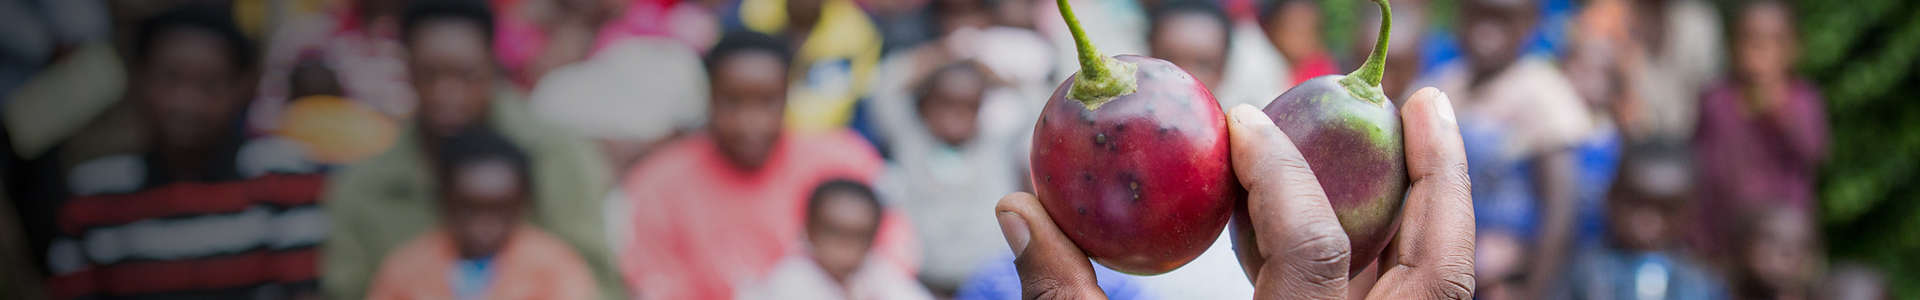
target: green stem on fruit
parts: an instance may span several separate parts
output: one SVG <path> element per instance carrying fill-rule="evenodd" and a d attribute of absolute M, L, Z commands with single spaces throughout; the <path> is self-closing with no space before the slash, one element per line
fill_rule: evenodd
<path fill-rule="evenodd" d="M 1135 74 L 1136 68 L 1134 64 L 1123 62 L 1101 55 L 1088 39 L 1074 14 L 1067 0 L 1056 0 L 1059 13 L 1067 25 L 1076 46 L 1078 61 L 1081 67 L 1075 78 L 1068 95 L 1071 99 L 1082 102 L 1088 110 L 1093 110 L 1117 97 L 1132 93 L 1136 90 Z"/>
<path fill-rule="evenodd" d="M 1364 81 L 1368 86 L 1379 87 L 1384 74 L 1385 60 L 1387 54 L 1392 15 L 1388 0 L 1373 0 L 1379 7 L 1381 11 L 1381 22 L 1375 46 L 1361 67 L 1347 76 L 1351 78 L 1358 78 Z"/>

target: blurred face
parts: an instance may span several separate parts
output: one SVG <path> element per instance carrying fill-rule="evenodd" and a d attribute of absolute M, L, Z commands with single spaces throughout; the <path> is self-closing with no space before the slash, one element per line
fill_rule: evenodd
<path fill-rule="evenodd" d="M 451 184 L 443 188 L 442 215 L 462 257 L 469 258 L 486 257 L 497 253 L 505 246 L 527 203 L 525 180 L 509 163 L 499 160 L 485 160 L 456 167 L 447 177 Z"/>
<path fill-rule="evenodd" d="M 978 73 L 966 71 L 948 71 L 933 79 L 933 84 L 927 92 L 926 98 L 921 100 L 917 109 L 923 121 L 935 137 L 948 145 L 957 147 L 963 145 L 977 134 L 978 116 L 985 88 L 985 83 Z"/>
<path fill-rule="evenodd" d="M 1744 10 L 1738 25 L 1736 57 L 1740 75 L 1750 80 L 1783 80 L 1787 75 L 1794 56 L 1792 46 L 1795 42 L 1787 11 L 1781 4 L 1758 4 L 1750 6 Z"/>
<path fill-rule="evenodd" d="M 1272 18 L 1265 22 L 1266 30 L 1269 39 L 1286 59 L 1296 61 L 1304 59 L 1319 52 L 1320 26 L 1320 19 L 1318 7 L 1311 1 L 1291 1 L 1282 4 L 1277 12 L 1267 18 Z"/>
<path fill-rule="evenodd" d="M 1586 40 L 1577 43 L 1568 52 L 1563 65 L 1564 74 L 1573 86 L 1576 92 L 1593 108 L 1606 108 L 1614 98 L 1618 86 L 1614 81 L 1617 70 L 1612 55 L 1612 49 L 1609 45 L 1597 40 Z"/>
<path fill-rule="evenodd" d="M 1742 262 L 1749 271 L 1751 278 L 1774 292 L 1797 291 L 1809 283 L 1814 261 L 1813 249 L 1815 245 L 1811 222 L 1805 217 L 1792 213 L 1780 212 L 1767 214 L 1753 229 L 1755 236 L 1751 237 L 1748 245 L 1743 245 L 1746 252 Z"/>
<path fill-rule="evenodd" d="M 485 32 L 475 24 L 457 20 L 440 19 L 426 22 L 413 29 L 408 52 L 409 75 L 420 102 L 418 121 L 423 131 L 432 136 L 441 137 L 449 136 L 466 127 L 480 122 L 486 113 L 497 71 L 488 52 Z"/>
<path fill-rule="evenodd" d="M 1653 200 L 1621 198 L 1611 200 L 1609 218 L 1616 242 L 1626 249 L 1646 251 L 1659 250 L 1664 243 L 1668 229 L 1668 209 L 1658 204 Z"/>
<path fill-rule="evenodd" d="M 1154 57 L 1164 59 L 1184 69 L 1207 87 L 1218 87 L 1225 69 L 1227 33 L 1216 20 L 1198 13 L 1179 13 L 1165 17 L 1154 30 L 1158 30 L 1150 44 L 1150 51 Z"/>
<path fill-rule="evenodd" d="M 1522 44 L 1528 36 L 1529 30 L 1532 26 L 1534 10 L 1531 0 L 1467 0 L 1462 10 L 1460 37 L 1476 74 L 1490 74 L 1504 68 L 1519 58 Z"/>
<path fill-rule="evenodd" d="M 937 7 L 939 26 L 942 33 L 951 33 L 964 28 L 985 28 L 993 22 L 993 16 L 989 14 L 981 0 L 935 0 L 933 4 Z"/>
<path fill-rule="evenodd" d="M 368 32 L 378 37 L 397 37 L 400 24 L 400 15 L 409 4 L 410 0 L 360 0 L 355 2 L 359 7 L 361 21 L 365 22 Z"/>
<path fill-rule="evenodd" d="M 295 66 L 290 75 L 290 94 L 295 98 L 316 95 L 343 95 L 334 72 L 318 60 L 304 60 Z"/>
<path fill-rule="evenodd" d="M 789 29 L 795 29 L 810 28 L 819 21 L 824 0 L 785 0 L 785 8 L 788 15 Z"/>
<path fill-rule="evenodd" d="M 1033 3 L 1028 0 L 1002 0 L 994 8 L 993 17 L 996 25 L 1030 29 L 1034 27 Z"/>
<path fill-rule="evenodd" d="M 807 228 L 810 249 L 815 261 L 837 281 L 844 282 L 860 265 L 871 248 L 879 227 L 877 208 L 860 198 L 865 196 L 856 193 L 842 191 L 824 194 L 823 204 L 812 215 Z"/>
<path fill-rule="evenodd" d="M 1509 231 L 1486 231 L 1477 237 L 1475 256 L 1477 280 L 1477 299 L 1486 300 L 1521 299 L 1523 290 L 1525 292 L 1524 282 L 1525 256 L 1526 252 L 1524 244 Z"/>
<path fill-rule="evenodd" d="M 214 145 L 229 130 L 246 100 L 246 80 L 244 72 L 229 59 L 233 54 L 218 35 L 198 29 L 177 29 L 159 33 L 144 61 L 134 73 L 134 94 L 143 113 L 152 122 L 151 129 L 162 151 L 191 151 Z"/>
<path fill-rule="evenodd" d="M 709 123 L 713 135 L 723 155 L 738 168 L 755 171 L 767 161 L 780 135 L 786 100 L 786 67 L 774 53 L 756 52 L 735 53 L 718 64 L 713 71 Z"/>

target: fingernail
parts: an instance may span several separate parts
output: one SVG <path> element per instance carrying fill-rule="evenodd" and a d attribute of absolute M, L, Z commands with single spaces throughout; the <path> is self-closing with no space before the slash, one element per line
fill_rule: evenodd
<path fill-rule="evenodd" d="M 1031 234 L 1026 222 L 1022 216 L 1011 211 L 999 211 L 997 214 L 998 221 L 1009 246 L 1015 255 L 1017 256 L 1024 251 L 1030 241 Z"/>
<path fill-rule="evenodd" d="M 1454 112 L 1450 99 L 1445 92 L 1439 92 L 1437 97 L 1435 98 L 1434 109 L 1435 113 L 1440 119 L 1452 124 L 1457 124 L 1456 118 Z"/>
<path fill-rule="evenodd" d="M 1243 103 L 1233 107 L 1229 110 L 1233 120 L 1238 123 L 1245 125 L 1266 125 L 1272 123 L 1262 111 L 1248 104 Z"/>

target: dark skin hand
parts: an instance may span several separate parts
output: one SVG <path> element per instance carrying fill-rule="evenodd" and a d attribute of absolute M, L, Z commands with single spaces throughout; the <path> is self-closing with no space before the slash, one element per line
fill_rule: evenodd
<path fill-rule="evenodd" d="M 1248 191 L 1248 218 L 1251 222 L 1251 243 L 1235 238 L 1236 251 L 1255 290 L 1255 299 L 1343 299 L 1348 293 L 1350 244 L 1316 178 L 1294 144 L 1259 109 L 1244 105 L 1231 109 L 1228 119 L 1233 168 Z M 1426 88 L 1416 92 L 1402 109 L 1408 171 L 1413 184 L 1401 215 L 1399 232 L 1379 260 L 1377 282 L 1366 294 L 1368 299 L 1470 299 L 1476 282 L 1473 273 L 1475 226 L 1464 152 L 1450 100 L 1436 89 Z M 1097 284 L 1088 257 L 1057 228 L 1033 194 L 1015 193 L 1002 198 L 995 209 L 1003 231 L 1014 252 L 1025 299 L 1106 299 Z"/>

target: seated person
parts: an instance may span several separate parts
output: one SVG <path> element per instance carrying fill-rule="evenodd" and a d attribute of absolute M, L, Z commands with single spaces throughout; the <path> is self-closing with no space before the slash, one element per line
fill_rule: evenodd
<path fill-rule="evenodd" d="M 804 252 L 789 254 L 760 285 L 742 291 L 738 296 L 747 299 L 932 299 L 931 295 L 909 276 L 883 264 L 870 254 L 884 217 L 882 204 L 872 190 L 863 184 L 846 180 L 835 180 L 824 183 L 814 190 L 807 203 Z"/>
<path fill-rule="evenodd" d="M 1779 1 L 1746 1 L 1737 11 L 1731 50 L 1736 62 L 1731 77 L 1709 87 L 1698 104 L 1699 112 L 1692 142 L 1699 163 L 1703 201 L 1696 206 L 1695 244 L 1713 254 L 1730 254 L 1737 249 L 1717 244 L 1716 233 L 1730 232 L 1739 221 L 1724 213 L 1751 207 L 1785 206 L 1809 209 L 1818 205 L 1818 177 L 1821 164 L 1828 157 L 1829 130 L 1824 101 L 1815 85 L 1792 72 L 1797 44 L 1790 5 Z"/>
<path fill-rule="evenodd" d="M 258 144 L 246 137 L 239 125 L 247 103 L 247 87 L 257 79 L 247 75 L 254 64 L 249 45 L 224 8 L 203 6 L 181 6 L 140 22 L 131 53 L 126 101 L 141 117 L 137 127 L 148 152 L 95 158 L 76 164 L 61 178 L 69 196 L 56 205 L 54 237 L 47 247 L 48 295 L 54 299 L 131 298 L 162 298 L 181 295 L 209 298 L 292 298 L 316 295 L 315 256 L 328 228 L 318 206 L 323 178 L 308 174 L 284 174 L 285 168 L 251 163 L 243 154 Z"/>
<path fill-rule="evenodd" d="M 505 86 L 488 46 L 494 35 L 491 11 L 481 1 L 457 0 L 420 0 L 411 2 L 401 23 L 411 82 L 417 92 L 421 114 L 404 124 L 390 149 L 354 163 L 334 174 L 326 191 L 325 209 L 332 227 L 321 256 L 322 287 L 330 298 L 363 298 L 385 255 L 435 225 L 436 216 L 432 149 L 445 148 L 437 143 L 472 127 L 481 126 L 497 132 L 530 156 L 528 221 L 568 243 L 592 270 L 601 298 L 625 299 L 627 295 L 606 241 L 602 196 L 609 190 L 611 170 L 589 142 L 537 118 L 518 95 Z"/>
<path fill-rule="evenodd" d="M 936 292 L 949 294 L 984 262 L 1006 251 L 992 243 L 998 239 L 992 219 L 978 218 L 976 211 L 991 209 L 994 195 L 1015 192 L 1026 177 L 1016 175 L 1022 157 L 1016 158 L 1014 136 L 986 134 L 980 123 L 983 102 L 990 83 L 981 69 L 969 62 L 960 62 L 943 67 L 924 79 L 917 90 L 913 109 L 914 123 L 900 126 L 912 129 L 902 130 L 890 140 L 896 158 L 888 167 L 886 175 L 876 187 L 910 217 L 917 235 L 923 239 L 924 261 L 920 279 Z"/>
<path fill-rule="evenodd" d="M 449 138 L 435 154 L 443 162 L 437 165 L 440 224 L 406 242 L 387 256 L 376 275 L 368 297 L 372 299 L 589 299 L 597 297 L 591 274 L 583 261 L 565 242 L 524 220 L 524 212 L 530 208 L 529 157 L 503 138 L 483 128 L 474 128 Z"/>
<path fill-rule="evenodd" d="M 1607 205 L 1608 237 L 1602 244 L 1586 247 L 1576 254 L 1564 278 L 1564 293 L 1545 298 L 1568 299 L 1721 299 L 1725 297 L 1722 283 L 1705 268 L 1679 251 L 1679 223 L 1682 210 L 1691 194 L 1691 183 L 1684 151 L 1668 147 L 1637 145 L 1630 148 L 1622 170 L 1622 179 L 1610 192 Z"/>
<path fill-rule="evenodd" d="M 845 127 L 852 118 L 858 100 L 868 91 L 873 72 L 881 58 L 882 42 L 880 32 L 858 2 L 849 0 L 739 0 L 736 10 L 744 29 L 780 37 L 793 53 L 787 72 L 794 75 L 784 85 L 791 91 L 784 121 L 794 130 L 808 132 L 828 131 Z"/>
<path fill-rule="evenodd" d="M 638 163 L 623 181 L 631 212 L 632 240 L 620 251 L 627 280 L 643 299 L 731 299 L 739 281 L 764 277 L 783 256 L 799 246 L 806 197 L 818 183 L 835 177 L 867 182 L 877 177 L 883 165 L 873 148 L 849 130 L 805 133 L 783 126 L 787 100 L 787 72 L 790 56 L 785 43 L 771 36 L 738 31 L 722 38 L 705 60 L 711 85 L 707 127 L 662 146 Z M 910 274 L 918 261 L 916 249 L 910 231 L 892 217 L 882 221 L 876 251 L 888 264 Z"/>
<path fill-rule="evenodd" d="M 1732 258 L 1731 292 L 1736 299 L 1806 299 L 1814 297 L 1817 268 L 1821 256 L 1817 252 L 1818 237 L 1812 217 L 1803 208 L 1782 206 L 1760 206 L 1749 212 L 1732 234 Z"/>
<path fill-rule="evenodd" d="M 1321 11 L 1316 1 L 1284 0 L 1269 4 L 1262 13 L 1261 20 L 1262 26 L 1269 40 L 1291 67 L 1289 86 L 1296 85 L 1314 77 L 1335 74 L 1340 71 L 1327 47 L 1323 44 L 1321 36 Z"/>

